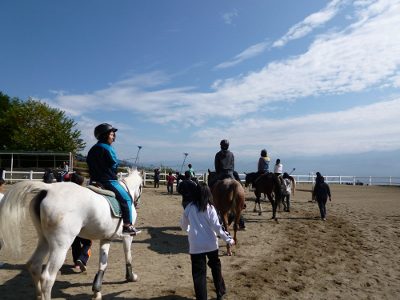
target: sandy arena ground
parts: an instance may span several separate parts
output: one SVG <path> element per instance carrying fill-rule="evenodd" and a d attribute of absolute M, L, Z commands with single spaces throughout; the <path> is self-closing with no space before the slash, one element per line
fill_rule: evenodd
<path fill-rule="evenodd" d="M 263 201 L 263 215 L 253 213 L 254 197 L 252 192 L 247 191 L 247 208 L 244 212 L 247 230 L 238 232 L 239 245 L 234 248 L 234 256 L 227 258 L 225 245 L 220 241 L 220 251 L 224 277 L 228 288 L 227 300 L 238 299 L 399 299 L 400 289 L 400 187 L 357 186 L 331 185 L 333 201 L 327 204 L 328 221 L 320 221 L 317 203 L 311 202 L 310 184 L 299 184 L 292 200 L 291 213 L 278 212 L 279 224 L 271 219 L 271 205 Z M 133 241 L 134 270 L 139 276 L 139 281 L 134 283 L 125 282 L 124 262 L 122 244 L 118 240 L 111 243 L 109 266 L 106 272 L 102 289 L 103 299 L 147 299 L 160 300 L 175 299 L 179 300 L 194 299 L 187 235 L 179 229 L 179 220 L 182 212 L 180 194 L 168 195 L 162 185 L 159 189 L 145 188 L 136 225 L 144 231 Z M 4 263 L 0 269 L 0 299 L 34 299 L 34 289 L 29 275 L 23 267 L 36 245 L 36 234 L 28 221 L 23 226 L 25 231 L 23 257 L 17 260 L 0 251 L 0 262 Z M 72 269 L 72 257 L 70 251 L 53 287 L 53 299 L 90 299 L 92 282 L 97 270 L 99 243 L 95 240 L 87 273 L 75 273 Z M 216 299 L 210 273 L 208 269 L 209 299 Z"/>

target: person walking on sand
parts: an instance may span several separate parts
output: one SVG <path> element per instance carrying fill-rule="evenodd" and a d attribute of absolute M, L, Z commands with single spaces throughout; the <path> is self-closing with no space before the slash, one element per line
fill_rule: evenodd
<path fill-rule="evenodd" d="M 226 243 L 232 245 L 236 244 L 234 240 L 228 233 L 224 231 L 219 221 L 216 210 L 212 203 L 212 195 L 208 186 L 201 182 L 198 187 L 195 200 L 188 204 L 184 211 L 180 224 L 182 230 L 188 231 L 189 251 L 191 257 L 192 275 L 194 285 L 196 300 L 207 300 L 207 276 L 206 258 L 208 258 L 208 266 L 211 268 L 213 280 L 217 295 L 217 299 L 221 300 L 226 293 L 225 283 L 222 275 L 221 264 L 218 254 L 218 236 L 222 238 Z"/>
<path fill-rule="evenodd" d="M 331 200 L 332 202 L 330 189 L 328 184 L 324 182 L 324 177 L 319 173 L 321 172 L 317 172 L 316 175 L 316 180 L 315 185 L 313 191 L 313 197 L 317 202 L 319 207 L 321 219 L 326 222 L 326 214 L 327 216 L 326 207 L 326 203 L 329 196 L 329 198 L 330 202 Z"/>

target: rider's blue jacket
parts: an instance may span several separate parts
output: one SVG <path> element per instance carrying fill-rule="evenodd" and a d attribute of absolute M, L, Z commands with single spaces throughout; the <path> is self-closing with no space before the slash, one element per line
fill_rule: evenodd
<path fill-rule="evenodd" d="M 86 161 L 88 165 L 90 176 L 91 181 L 104 182 L 118 179 L 117 174 L 118 160 L 114 148 L 106 143 L 98 142 L 90 149 L 87 156 Z"/>

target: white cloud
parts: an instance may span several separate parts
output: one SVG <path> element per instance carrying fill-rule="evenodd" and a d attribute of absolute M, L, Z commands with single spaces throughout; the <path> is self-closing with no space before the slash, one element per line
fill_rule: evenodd
<path fill-rule="evenodd" d="M 302 21 L 291 27 L 287 33 L 282 37 L 273 43 L 272 47 L 281 47 L 287 44 L 289 41 L 301 38 L 305 36 L 311 32 L 317 27 L 321 26 L 329 21 L 335 17 L 339 11 L 342 5 L 348 1 L 345 0 L 333 0 L 323 9 L 320 11 L 312 14 L 307 17 Z"/>
<path fill-rule="evenodd" d="M 263 42 L 256 44 L 249 47 L 239 54 L 235 56 L 232 60 L 218 64 L 215 68 L 217 69 L 221 69 L 225 68 L 232 67 L 244 61 L 254 57 L 264 52 L 267 48 L 269 43 L 267 42 Z"/>
<path fill-rule="evenodd" d="M 233 23 L 233 19 L 237 17 L 238 17 L 238 11 L 237 9 L 233 9 L 233 10 L 223 14 L 222 17 L 224 21 L 225 24 L 231 25 Z"/>
<path fill-rule="evenodd" d="M 240 148 L 253 149 L 257 147 L 261 149 L 267 146 L 269 152 L 281 155 L 292 154 L 300 155 L 331 154 L 344 154 L 392 150 L 400 149 L 400 139 L 396 138 L 400 135 L 400 98 L 397 99 L 353 108 L 343 111 L 308 115 L 299 117 L 275 120 L 257 119 L 249 119 L 236 122 L 225 128 L 204 128 L 194 134 L 200 145 L 215 145 L 221 137 L 221 132 L 231 139 L 231 143 L 236 149 Z"/>
<path fill-rule="evenodd" d="M 338 12 L 340 8 L 347 0 L 333 0 L 322 10 L 318 12 L 312 14 L 305 18 L 304 20 L 290 28 L 288 32 L 282 37 L 273 43 L 272 47 L 281 47 L 288 43 L 288 42 L 292 40 L 301 38 L 310 33 L 313 29 L 322 25 L 332 19 Z M 219 64 L 214 68 L 219 69 L 232 67 L 241 63 L 262 53 L 268 49 L 269 43 L 265 42 L 260 43 L 256 44 L 249 47 L 229 61 L 223 62 Z"/>

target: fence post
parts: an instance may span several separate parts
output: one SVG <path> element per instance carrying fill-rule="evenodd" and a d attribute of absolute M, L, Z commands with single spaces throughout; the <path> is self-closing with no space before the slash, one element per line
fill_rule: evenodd
<path fill-rule="evenodd" d="M 29 179 L 32 180 L 33 180 L 33 170 L 30 170 Z"/>
<path fill-rule="evenodd" d="M 390 175 L 389 180 L 389 186 L 393 185 L 392 184 L 392 177 Z"/>
<path fill-rule="evenodd" d="M 369 185 L 372 185 L 372 176 L 370 176 L 369 179 Z"/>
<path fill-rule="evenodd" d="M 353 176 L 353 185 L 357 184 L 356 183 L 356 178 L 357 177 Z"/>

